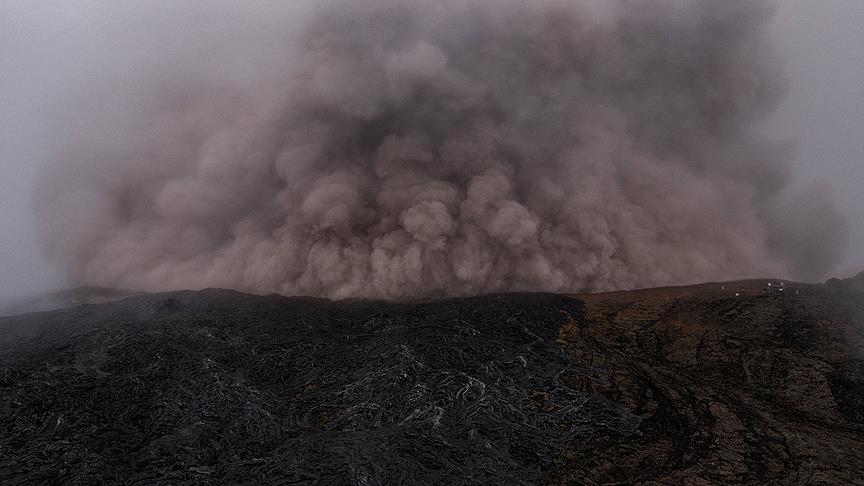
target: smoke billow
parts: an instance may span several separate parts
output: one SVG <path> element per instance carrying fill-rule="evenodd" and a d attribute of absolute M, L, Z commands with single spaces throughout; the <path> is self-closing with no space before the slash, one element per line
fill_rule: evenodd
<path fill-rule="evenodd" d="M 100 123 L 77 122 L 74 136 L 64 136 L 40 189 L 39 207 L 46 250 L 75 283 L 146 290 L 223 287 L 261 293 L 390 297 L 470 294 L 509 290 L 573 291 L 615 289 L 766 274 L 808 276 L 827 271 L 842 251 L 842 245 L 816 259 L 812 250 L 841 239 L 843 223 L 823 194 L 794 200 L 795 215 L 783 209 L 789 200 L 788 148 L 763 140 L 755 125 L 779 103 L 785 86 L 765 31 L 771 4 L 752 0 L 628 0 L 604 3 L 604 11 L 583 2 L 368 0 L 319 4 L 283 36 L 266 34 L 284 41 L 284 49 L 261 48 L 268 56 L 266 74 L 247 73 L 243 84 L 208 75 L 208 69 L 243 53 L 228 49 L 223 60 L 194 63 L 194 75 L 171 75 L 170 66 L 148 78 L 134 99 L 107 107 Z M 810 234 L 795 214 L 820 220 L 820 234 Z"/>

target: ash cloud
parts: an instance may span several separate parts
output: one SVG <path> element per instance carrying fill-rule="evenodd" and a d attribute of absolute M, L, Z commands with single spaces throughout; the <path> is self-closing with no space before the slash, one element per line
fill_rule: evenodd
<path fill-rule="evenodd" d="M 38 205 L 45 251 L 76 284 L 147 290 L 224 287 L 259 293 L 401 298 L 523 290 L 570 292 L 619 289 L 761 275 L 822 276 L 843 254 L 844 222 L 823 192 L 810 198 L 790 195 L 789 148 L 762 138 L 755 127 L 781 100 L 785 84 L 766 32 L 772 3 L 752 0 L 627 0 L 605 3 L 601 12 L 593 2 L 439 1 L 321 2 L 283 24 L 272 19 L 240 47 L 225 39 L 218 52 L 138 73 L 135 85 L 83 119 L 68 120 L 39 186 Z M 201 10 L 183 21 L 220 23 Z M 796 217 L 819 218 L 818 235 Z M 183 43 L 197 34 L 180 31 L 174 40 Z M 244 55 L 259 61 L 251 71 Z M 813 258 L 821 246 L 833 250 Z"/>

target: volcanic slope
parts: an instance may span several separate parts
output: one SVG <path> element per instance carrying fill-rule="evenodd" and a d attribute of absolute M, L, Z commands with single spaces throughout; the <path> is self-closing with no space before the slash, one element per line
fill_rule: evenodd
<path fill-rule="evenodd" d="M 787 284 L 784 292 L 765 292 L 766 280 L 592 295 L 512 294 L 410 303 L 254 296 L 222 290 L 141 295 L 118 301 L 0 319 L 0 484 L 64 483 L 193 484 L 794 484 L 864 484 L 864 278 L 818 285 Z"/>

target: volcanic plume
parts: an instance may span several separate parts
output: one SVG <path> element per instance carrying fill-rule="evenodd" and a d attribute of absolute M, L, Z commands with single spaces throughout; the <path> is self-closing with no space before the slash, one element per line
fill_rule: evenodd
<path fill-rule="evenodd" d="M 402 298 L 525 290 L 566 292 L 616 289 L 768 274 L 799 277 L 822 276 L 841 256 L 845 225 L 824 191 L 809 191 L 806 198 L 790 195 L 789 148 L 762 138 L 756 127 L 781 101 L 785 83 L 766 31 L 772 4 L 757 0 L 627 0 L 590 4 L 560 1 L 321 1 L 281 35 L 271 35 L 277 21 L 262 27 L 260 35 L 283 40 L 285 49 L 262 46 L 268 58 L 266 74 L 246 73 L 243 84 L 207 73 L 212 66 L 252 52 L 228 51 L 221 60 L 193 60 L 193 75 L 174 75 L 170 62 L 159 74 L 142 79 L 134 102 L 99 108 L 107 116 L 77 119 L 61 138 L 39 185 L 38 205 L 46 253 L 66 271 L 71 283 L 143 290 L 222 287 L 252 292 L 325 296 Z M 802 218 L 820 225 L 813 234 Z"/>

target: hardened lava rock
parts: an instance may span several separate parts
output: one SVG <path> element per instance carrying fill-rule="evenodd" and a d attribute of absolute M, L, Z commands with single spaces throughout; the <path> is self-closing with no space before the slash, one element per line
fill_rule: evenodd
<path fill-rule="evenodd" d="M 785 282 L 781 290 L 763 280 L 568 297 L 548 294 L 514 294 L 407 303 L 254 296 L 219 290 L 135 296 L 119 301 L 0 319 L 0 484 L 280 484 L 451 484 L 660 485 L 864 484 L 864 276 L 815 286 Z"/>
<path fill-rule="evenodd" d="M 226 291 L 213 290 L 138 297 L 112 303 L 9 319 L 2 321 L 0 384 L 4 399 L 0 408 L 0 479 L 4 484 L 125 482 L 135 484 L 420 484 L 535 483 L 548 478 L 555 457 L 567 443 L 601 432 L 623 437 L 638 434 L 639 418 L 604 396 L 568 386 L 574 376 L 603 380 L 597 368 L 574 361 L 556 341 L 562 322 L 582 319 L 582 303 L 564 296 L 516 294 L 408 304 L 248 296 Z"/>

